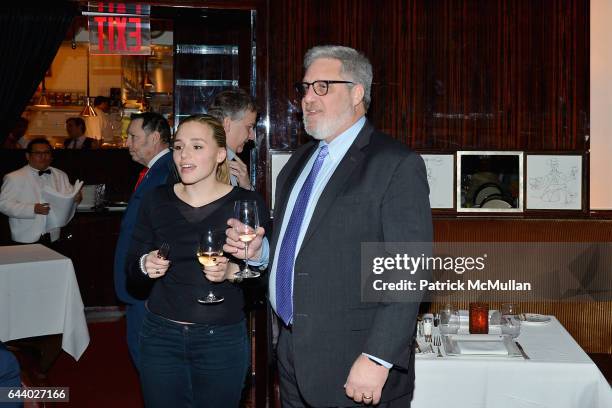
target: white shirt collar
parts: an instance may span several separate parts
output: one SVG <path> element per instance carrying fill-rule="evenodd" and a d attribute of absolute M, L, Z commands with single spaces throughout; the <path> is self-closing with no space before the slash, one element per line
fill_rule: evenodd
<path fill-rule="evenodd" d="M 154 165 L 156 161 L 169 151 L 167 148 L 161 151 L 150 160 L 147 166 L 149 168 L 150 168 Z"/>
<path fill-rule="evenodd" d="M 227 156 L 227 161 L 231 161 L 232 160 L 237 156 L 235 152 L 230 148 L 226 146 Z"/>
<path fill-rule="evenodd" d="M 28 166 L 33 173 L 33 175 L 34 173 L 37 177 L 39 173 L 39 170 L 34 168 L 28 164 Z M 51 166 L 50 166 L 45 169 L 42 171 L 51 170 Z"/>
<path fill-rule="evenodd" d="M 335 162 L 343 158 L 346 153 L 357 137 L 359 133 L 365 124 L 365 116 L 363 116 L 350 127 L 331 141 L 329 144 L 323 140 L 319 142 L 319 147 L 328 144 L 328 153 L 333 162 Z"/>

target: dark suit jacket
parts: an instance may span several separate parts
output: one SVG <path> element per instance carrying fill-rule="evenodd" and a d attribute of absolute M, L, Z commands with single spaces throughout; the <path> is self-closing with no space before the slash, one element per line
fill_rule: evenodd
<path fill-rule="evenodd" d="M 86 137 L 81 147 L 83 150 L 92 148 L 95 141 L 93 138 Z M 75 139 L 71 138 L 70 138 L 64 141 L 64 148 L 68 149 L 73 141 Z"/>
<path fill-rule="evenodd" d="M 294 364 L 299 388 L 308 403 L 315 406 L 347 406 L 352 402 L 345 396 L 343 388 L 353 362 L 363 352 L 394 364 L 382 393 L 382 401 L 387 401 L 412 392 L 414 381 L 414 354 L 412 345 L 419 303 L 395 302 L 365 303 L 361 301 L 360 255 L 362 242 L 432 242 L 432 228 L 429 192 L 424 163 L 421 157 L 387 135 L 377 131 L 367 122 L 333 174 L 319 199 L 296 259 L 294 271 L 294 316 L 293 328 Z M 283 218 L 290 192 L 303 167 L 318 145 L 318 141 L 311 141 L 296 151 L 278 176 L 275 218 L 279 224 Z M 274 256 L 280 229 L 277 224 L 272 239 L 271 256 Z"/>
<path fill-rule="evenodd" d="M 121 301 L 129 304 L 133 304 L 141 300 L 134 297 L 128 292 L 127 288 L 126 255 L 130 246 L 132 233 L 137 219 L 142 198 L 147 192 L 164 183 L 177 181 L 177 179 L 171 152 L 168 152 L 157 160 L 149 170 L 144 178 L 132 195 L 129 202 L 122 220 L 120 233 L 115 250 L 114 267 L 114 273 L 115 289 L 117 296 Z"/>

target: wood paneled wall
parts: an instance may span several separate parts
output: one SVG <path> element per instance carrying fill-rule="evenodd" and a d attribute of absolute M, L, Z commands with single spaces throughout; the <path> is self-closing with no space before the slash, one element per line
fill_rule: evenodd
<path fill-rule="evenodd" d="M 612 242 L 612 219 L 588 220 L 500 219 L 492 218 L 486 219 L 474 217 L 461 219 L 450 218 L 446 219 L 435 219 L 434 224 L 434 237 L 437 242 L 581 242 Z M 553 301 L 532 302 L 519 304 L 523 312 L 554 315 L 563 325 L 584 350 L 594 353 L 612 353 L 612 300 L 602 301 L 567 302 Z M 434 303 L 430 306 L 433 311 L 437 311 L 439 305 Z M 610 268 L 606 268 L 608 280 L 612 279 Z M 457 306 L 467 309 L 467 302 Z M 603 296 L 610 300 L 609 292 Z M 499 304 L 492 304 L 491 307 L 499 307 Z"/>
<path fill-rule="evenodd" d="M 377 2 L 366 0 L 269 0 L 269 79 L 270 147 L 275 149 L 294 148 L 302 142 L 299 105 L 291 86 L 303 76 L 302 59 L 307 49 L 315 45 L 333 43 L 356 47 L 371 59 L 374 69 L 373 101 L 368 117 L 380 128 L 414 148 L 447 151 L 474 149 L 565 150 L 584 150 L 589 118 L 589 0 L 388 0 Z"/>

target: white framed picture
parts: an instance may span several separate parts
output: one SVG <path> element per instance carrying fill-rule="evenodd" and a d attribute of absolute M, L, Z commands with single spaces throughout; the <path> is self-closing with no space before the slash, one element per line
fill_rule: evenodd
<path fill-rule="evenodd" d="M 450 209 L 454 208 L 454 155 L 450 154 L 420 154 L 425 163 L 430 193 L 429 196 L 431 209 Z"/>
<path fill-rule="evenodd" d="M 293 150 L 269 150 L 268 170 L 268 181 L 270 201 L 269 206 L 271 213 L 273 213 L 275 200 L 276 186 L 276 180 L 281 170 L 285 165 L 293 153 Z"/>
<path fill-rule="evenodd" d="M 523 212 L 523 152 L 513 151 L 457 151 L 457 160 L 456 207 L 458 212 Z"/>
<path fill-rule="evenodd" d="M 542 210 L 582 210 L 582 177 L 583 157 L 579 155 L 535 155 L 528 154 L 526 168 L 526 208 Z"/>

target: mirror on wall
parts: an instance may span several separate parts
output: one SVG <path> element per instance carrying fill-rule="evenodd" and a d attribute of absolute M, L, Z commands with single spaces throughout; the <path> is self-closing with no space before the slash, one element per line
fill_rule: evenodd
<path fill-rule="evenodd" d="M 464 212 L 523 212 L 523 152 L 487 151 L 459 151 L 457 155 L 457 211 Z"/>

